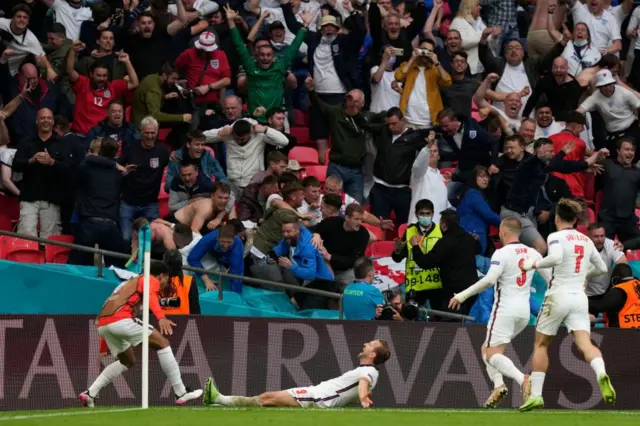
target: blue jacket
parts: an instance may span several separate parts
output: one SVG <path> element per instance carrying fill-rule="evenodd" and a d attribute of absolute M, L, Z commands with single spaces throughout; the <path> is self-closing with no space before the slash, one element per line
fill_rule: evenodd
<path fill-rule="evenodd" d="M 220 164 L 217 160 L 208 150 L 204 150 L 201 157 L 199 173 L 209 178 L 214 177 L 216 182 L 228 183 L 228 180 Z M 176 160 L 169 163 L 167 171 L 166 179 L 164 188 L 167 193 L 170 191 L 171 183 L 175 177 L 179 176 L 179 167 L 184 157 L 184 150 L 185 148 L 177 150 L 174 153 Z"/>
<path fill-rule="evenodd" d="M 296 246 L 292 260 L 292 266 L 290 269 L 294 276 L 306 281 L 310 281 L 317 279 L 334 280 L 334 275 L 327 265 L 320 251 L 313 246 L 311 242 L 312 236 L 311 232 L 306 228 L 301 226 L 297 245 Z M 284 239 L 272 250 L 277 257 L 290 257 L 290 247 L 288 242 Z"/>
<path fill-rule="evenodd" d="M 457 208 L 457 212 L 460 218 L 460 226 L 467 232 L 477 235 L 482 248 L 482 255 L 486 252 L 488 236 L 488 229 L 489 225 L 500 226 L 500 216 L 493 211 L 480 191 L 476 189 L 469 188 L 466 192 Z"/>
<path fill-rule="evenodd" d="M 107 118 L 92 128 L 87 136 L 87 140 L 89 143 L 97 137 L 112 137 L 121 143 L 121 149 L 123 150 L 130 144 L 134 142 L 140 141 L 141 137 L 136 128 L 131 122 L 123 121 L 122 127 L 112 127 L 109 123 Z"/>
<path fill-rule="evenodd" d="M 187 260 L 190 266 L 199 268 L 203 268 L 202 259 L 206 254 L 211 254 L 220 265 L 229 268 L 229 274 L 244 276 L 244 259 L 243 254 L 244 250 L 244 246 L 239 237 L 235 236 L 234 241 L 228 251 L 222 251 L 218 242 L 218 237 L 219 231 L 215 230 L 202 238 L 193 248 L 189 254 Z M 238 293 L 242 293 L 242 280 L 230 279 L 231 291 Z M 198 273 L 198 277 L 204 275 Z"/>
<path fill-rule="evenodd" d="M 375 318 L 376 309 L 377 305 L 383 305 L 385 301 L 381 291 L 371 284 L 357 281 L 348 285 L 344 290 L 343 295 L 343 309 L 346 320 L 371 320 Z"/>

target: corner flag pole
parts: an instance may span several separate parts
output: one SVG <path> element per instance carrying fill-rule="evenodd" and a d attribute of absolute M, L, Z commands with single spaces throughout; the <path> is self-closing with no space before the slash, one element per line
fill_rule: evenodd
<path fill-rule="evenodd" d="M 142 316 L 144 336 L 142 342 L 142 409 L 148 409 L 149 383 L 149 337 L 147 331 L 149 328 L 149 318 L 150 278 L 151 248 L 151 232 L 149 224 L 142 227 L 139 231 L 139 246 L 143 251 L 143 301 Z"/>

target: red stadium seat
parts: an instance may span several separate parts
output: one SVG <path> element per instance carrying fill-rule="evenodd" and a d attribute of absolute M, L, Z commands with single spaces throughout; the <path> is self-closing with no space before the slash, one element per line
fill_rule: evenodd
<path fill-rule="evenodd" d="M 291 136 L 295 137 L 298 145 L 306 145 L 310 143 L 309 129 L 306 127 L 291 127 L 289 132 Z"/>
<path fill-rule="evenodd" d="M 41 264 L 45 264 L 45 254 L 40 250 L 37 242 L 25 240 L 18 238 L 6 237 L 2 236 L 0 240 L 4 246 L 3 250 L 3 256 L 6 260 L 23 263 Z"/>
<path fill-rule="evenodd" d="M 377 241 L 384 241 L 384 232 L 381 228 L 366 223 L 362 223 L 362 226 L 366 228 L 371 234 L 373 234 Z"/>
<path fill-rule="evenodd" d="M 626 253 L 627 260 L 631 261 L 634 260 L 640 260 L 640 250 L 628 250 Z"/>
<path fill-rule="evenodd" d="M 296 109 L 293 110 L 294 114 L 294 118 L 295 126 L 302 127 L 308 127 L 307 116 L 303 111 Z"/>
<path fill-rule="evenodd" d="M 398 229 L 398 237 L 401 238 L 405 234 L 407 227 L 408 229 L 408 224 L 401 224 Z"/>
<path fill-rule="evenodd" d="M 588 227 L 584 225 L 577 225 L 576 230 L 581 233 L 585 235 L 589 234 L 588 233 Z"/>
<path fill-rule="evenodd" d="M 371 244 L 371 257 L 377 258 L 390 257 L 395 250 L 394 241 L 378 241 Z"/>
<path fill-rule="evenodd" d="M 596 216 L 594 210 L 590 208 L 588 208 L 589 222 L 589 224 L 597 222 L 596 221 Z"/>
<path fill-rule="evenodd" d="M 299 162 L 302 166 L 311 165 L 319 165 L 318 156 L 318 152 L 315 148 L 307 147 L 296 146 L 290 151 L 288 156 L 290 160 L 295 160 Z"/>
<path fill-rule="evenodd" d="M 322 183 L 326 182 L 327 166 L 317 165 L 312 165 L 310 166 L 306 166 L 306 172 L 307 176 L 313 176 L 317 178 Z"/>
<path fill-rule="evenodd" d="M 45 256 L 47 263 L 51 263 L 66 264 L 70 253 L 71 249 L 65 247 L 47 244 L 45 247 Z M 70 235 L 59 235 L 55 236 L 48 237 L 49 240 L 71 243 L 75 242 L 74 241 L 74 236 Z"/>

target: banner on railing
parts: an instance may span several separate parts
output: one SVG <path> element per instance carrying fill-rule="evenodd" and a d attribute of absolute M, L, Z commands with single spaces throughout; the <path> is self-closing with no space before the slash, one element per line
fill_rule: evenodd
<path fill-rule="evenodd" d="M 357 356 L 364 342 L 379 338 L 387 340 L 392 350 L 392 357 L 381 369 L 380 380 L 372 395 L 376 407 L 416 407 L 471 408 L 480 406 L 491 391 L 479 350 L 485 336 L 484 327 L 446 324 L 326 321 L 317 320 L 297 321 L 255 318 L 213 317 L 183 317 L 174 319 L 177 324 L 170 342 L 180 366 L 185 384 L 191 387 L 202 386 L 208 376 L 213 375 L 222 392 L 227 394 L 254 395 L 262 392 L 313 384 L 335 377 L 357 365 Z M 75 396 L 86 388 L 100 372 L 99 339 L 92 316 L 1 316 L 0 321 L 0 406 L 2 410 L 48 409 L 78 406 Z M 544 395 L 546 407 L 581 409 L 604 408 L 597 383 L 589 365 L 584 362 L 567 333 L 560 333 L 549 350 L 551 366 L 546 378 Z M 605 329 L 593 331 L 593 340 L 602 348 L 608 371 L 618 392 L 617 409 L 640 409 L 637 389 L 640 376 L 635 360 L 640 356 L 640 339 L 635 331 Z M 137 365 L 102 391 L 96 404 L 101 406 L 138 405 L 140 400 L 140 366 Z M 150 404 L 173 404 L 172 390 L 152 351 L 150 362 Z M 508 348 L 507 354 L 519 368 L 530 372 L 534 330 L 529 328 Z M 518 385 L 506 379 L 510 392 L 504 407 L 517 407 L 522 401 Z M 102 364 L 115 361 L 109 356 Z"/>

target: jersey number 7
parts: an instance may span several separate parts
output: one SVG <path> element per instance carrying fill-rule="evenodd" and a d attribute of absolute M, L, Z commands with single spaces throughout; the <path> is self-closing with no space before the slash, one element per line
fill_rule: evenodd
<path fill-rule="evenodd" d="M 580 245 L 576 245 L 574 250 L 576 255 L 577 255 L 576 260 L 575 269 L 575 273 L 579 273 L 581 268 L 581 262 L 584 256 L 584 246 Z"/>

